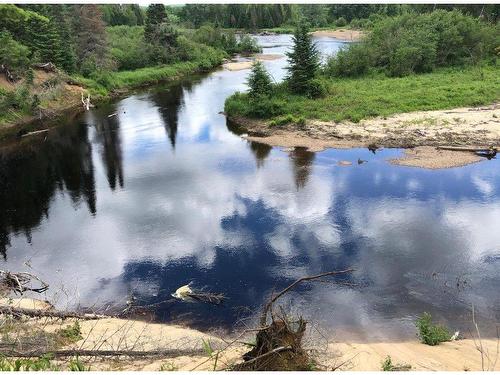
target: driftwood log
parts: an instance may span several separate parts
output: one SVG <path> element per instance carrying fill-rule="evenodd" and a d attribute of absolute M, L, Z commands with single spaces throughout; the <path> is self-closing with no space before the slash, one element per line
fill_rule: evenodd
<path fill-rule="evenodd" d="M 41 310 L 8 306 L 0 306 L 0 314 L 4 314 L 8 315 L 19 316 L 40 317 L 49 317 L 65 319 L 70 318 L 74 318 L 84 320 L 94 320 L 106 318 L 109 318 L 110 316 L 91 314 L 82 314 L 74 312 L 66 312 L 54 310 Z"/>
<path fill-rule="evenodd" d="M 478 156 L 484 157 L 488 159 L 490 159 L 495 158 L 498 151 L 498 149 L 497 148 L 492 146 L 483 148 L 473 147 L 448 146 L 438 146 L 437 149 L 442 150 L 454 151 L 471 152 L 475 153 Z"/>
<path fill-rule="evenodd" d="M 54 73 L 57 72 L 57 68 L 53 63 L 49 62 L 47 63 L 37 63 L 32 65 L 33 68 L 37 69 L 42 70 L 48 73 L 50 72 Z"/>
<path fill-rule="evenodd" d="M 75 357 L 73 356 L 84 357 L 124 356 L 135 357 L 140 357 L 144 358 L 149 357 L 154 357 L 171 358 L 180 356 L 199 355 L 206 355 L 205 351 L 202 349 L 179 349 L 157 350 L 144 351 L 124 350 L 92 350 L 71 349 L 67 350 L 44 351 L 38 350 L 24 352 L 11 350 L 2 351 L 1 355 L 5 357 L 27 358 L 40 357 L 48 355 L 55 357 Z"/>

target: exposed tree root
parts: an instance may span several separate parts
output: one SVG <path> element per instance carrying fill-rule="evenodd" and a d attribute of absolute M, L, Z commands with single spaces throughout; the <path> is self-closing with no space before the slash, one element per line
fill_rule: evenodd
<path fill-rule="evenodd" d="M 254 348 L 243 356 L 244 362 L 235 366 L 234 370 L 252 370 L 279 371 L 288 370 L 299 371 L 310 370 L 311 360 L 306 352 L 302 347 L 302 341 L 306 328 L 307 322 L 301 317 L 296 320 L 288 319 L 283 312 L 277 318 L 272 312 L 273 304 L 281 297 L 300 283 L 305 281 L 309 281 L 329 276 L 333 276 L 350 273 L 353 269 L 346 269 L 348 270 L 327 272 L 322 274 L 300 278 L 272 297 L 265 305 L 262 311 L 260 319 L 261 328 L 256 335 L 256 344 Z M 271 324 L 266 326 L 269 313 L 271 313 Z"/>

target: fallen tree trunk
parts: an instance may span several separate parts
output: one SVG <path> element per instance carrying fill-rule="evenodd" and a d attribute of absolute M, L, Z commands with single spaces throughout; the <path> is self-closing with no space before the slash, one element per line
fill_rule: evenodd
<path fill-rule="evenodd" d="M 458 146 L 438 146 L 437 149 L 442 150 L 454 151 L 475 152 L 495 152 L 495 153 L 499 150 L 495 147 L 468 147 L 462 146 L 464 147 Z"/>
<path fill-rule="evenodd" d="M 0 314 L 12 315 L 16 316 L 20 316 L 24 315 L 32 317 L 50 317 L 66 319 L 69 318 L 75 318 L 83 320 L 94 320 L 106 318 L 109 318 L 110 316 L 91 314 L 82 314 L 74 312 L 65 312 L 53 310 L 41 310 L 25 308 L 8 306 L 0 306 Z"/>
<path fill-rule="evenodd" d="M 49 62 L 47 63 L 37 63 L 32 65 L 33 68 L 39 69 L 44 71 L 48 73 L 48 72 L 52 72 L 53 73 L 57 72 L 57 68 L 53 63 Z"/>
<path fill-rule="evenodd" d="M 145 351 L 123 350 L 93 350 L 71 349 L 66 350 L 46 351 L 41 350 L 27 351 L 29 352 L 12 351 L 14 350 L 0 352 L 0 355 L 6 357 L 27 358 L 40 357 L 49 355 L 55 357 L 72 357 L 76 356 L 81 357 L 101 357 L 120 356 L 139 357 L 143 358 L 148 357 L 153 357 L 172 358 L 181 356 L 200 355 L 206 355 L 205 351 L 202 349 L 177 349 L 157 350 Z"/>
<path fill-rule="evenodd" d="M 25 137 L 38 134 L 45 133 L 49 131 L 51 129 L 44 129 L 42 130 L 34 131 L 23 134 L 21 137 Z"/>

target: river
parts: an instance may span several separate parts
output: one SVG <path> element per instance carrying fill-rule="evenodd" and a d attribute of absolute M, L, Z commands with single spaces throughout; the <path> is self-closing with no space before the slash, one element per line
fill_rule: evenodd
<path fill-rule="evenodd" d="M 221 112 L 226 97 L 236 91 L 244 91 L 249 70 L 233 71 L 219 69 L 209 74 L 191 77 L 176 85 L 160 85 L 102 105 L 42 135 L 0 147 L 0 250 L 3 256 L 1 269 L 32 272 L 51 284 L 46 297 L 61 308 L 94 307 L 123 310 L 128 299 L 142 306 L 160 302 L 147 317 L 157 321 L 180 323 L 202 329 L 235 329 L 251 324 L 266 297 L 302 276 L 352 267 L 355 273 L 337 283 L 309 283 L 284 297 L 283 304 L 292 313 L 300 314 L 337 337 L 359 337 L 367 339 L 414 337 L 414 318 L 426 310 L 453 330 L 470 328 L 470 309 L 473 303 L 486 336 L 495 334 L 491 325 L 500 319 L 500 171 L 498 159 L 458 168 L 429 170 L 390 165 L 386 159 L 402 154 L 400 149 L 384 149 L 373 153 L 366 149 L 326 150 L 315 154 L 304 149 L 285 150 L 250 142 L 234 133 Z M 190 282 L 195 287 L 226 294 L 228 300 L 221 306 L 173 301 L 170 295 L 176 288 Z M 282 54 L 290 45 L 289 35 L 259 37 L 265 53 Z M 284 78 L 286 58 L 264 62 L 276 82 Z M 316 42 L 323 55 L 336 52 L 344 43 L 324 37 Z M 340 160 L 352 161 L 352 166 L 338 166 Z"/>

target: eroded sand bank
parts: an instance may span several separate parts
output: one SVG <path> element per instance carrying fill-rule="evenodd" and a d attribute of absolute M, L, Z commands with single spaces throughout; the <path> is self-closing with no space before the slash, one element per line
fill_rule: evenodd
<path fill-rule="evenodd" d="M 326 148 L 385 147 L 406 148 L 405 156 L 390 162 L 400 165 L 429 168 L 444 168 L 460 166 L 486 159 L 469 152 L 438 150 L 437 146 L 469 146 L 479 148 L 500 147 L 500 103 L 495 103 L 488 106 L 469 108 L 458 108 L 449 110 L 423 111 L 399 114 L 384 118 L 380 117 L 363 120 L 359 123 L 347 122 L 325 122 L 313 120 L 307 121 L 305 125 L 290 124 L 279 126 L 270 126 L 267 122 L 240 118 L 230 119 L 249 135 L 245 137 L 250 140 L 275 146 L 292 147 L 306 147 L 312 151 L 320 151 Z"/>

